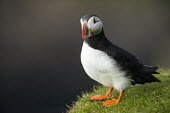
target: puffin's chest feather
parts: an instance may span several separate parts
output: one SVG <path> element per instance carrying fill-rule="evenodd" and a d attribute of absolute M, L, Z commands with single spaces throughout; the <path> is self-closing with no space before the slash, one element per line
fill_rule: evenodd
<path fill-rule="evenodd" d="M 116 61 L 108 56 L 107 54 L 99 50 L 91 48 L 89 45 L 84 42 L 82 49 L 81 56 L 81 60 L 84 67 L 85 65 L 85 68 L 92 68 L 92 70 L 97 71 L 103 73 L 108 73 L 114 70 L 114 68 L 118 68 L 117 65 Z"/>
<path fill-rule="evenodd" d="M 94 49 L 89 46 L 89 45 L 84 42 L 82 49 L 81 56 L 81 61 L 85 71 L 91 78 L 106 86 L 113 86 L 117 89 L 121 90 L 126 88 L 127 84 L 129 84 L 130 83 L 128 78 L 125 77 L 126 72 L 120 71 L 121 70 L 119 66 L 118 66 L 116 61 L 110 57 L 105 53 L 99 50 Z"/>

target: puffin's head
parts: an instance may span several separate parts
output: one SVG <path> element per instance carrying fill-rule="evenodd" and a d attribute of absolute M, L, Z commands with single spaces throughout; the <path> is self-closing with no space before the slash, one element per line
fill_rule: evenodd
<path fill-rule="evenodd" d="M 82 31 L 82 38 L 85 38 L 93 36 L 100 33 L 102 31 L 103 25 L 101 21 L 96 15 L 89 14 L 84 16 L 80 19 Z"/>

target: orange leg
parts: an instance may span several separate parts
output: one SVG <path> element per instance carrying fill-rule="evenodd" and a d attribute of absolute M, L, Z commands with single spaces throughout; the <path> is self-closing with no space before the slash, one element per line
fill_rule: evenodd
<path fill-rule="evenodd" d="M 113 98 L 113 99 L 108 100 L 104 101 L 102 105 L 105 106 L 109 106 L 113 104 L 116 104 L 120 102 L 123 95 L 123 91 L 121 91 L 119 96 L 117 100 Z"/>
<path fill-rule="evenodd" d="M 89 99 L 93 100 L 102 100 L 108 97 L 109 97 L 109 96 L 111 93 L 113 89 L 113 87 L 110 87 L 107 93 L 105 94 L 107 95 L 102 96 L 104 95 L 99 95 L 93 96 Z"/>

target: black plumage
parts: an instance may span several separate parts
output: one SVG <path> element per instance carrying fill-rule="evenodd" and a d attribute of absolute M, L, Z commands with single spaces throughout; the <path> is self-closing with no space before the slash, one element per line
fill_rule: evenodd
<path fill-rule="evenodd" d="M 109 56 L 115 60 L 117 61 L 117 63 L 121 69 L 121 70 L 126 72 L 127 73 L 126 76 L 128 76 L 133 80 L 132 83 L 133 85 L 137 84 L 141 84 L 155 82 L 159 82 L 161 81 L 152 75 L 153 74 L 159 74 L 159 73 L 155 71 L 159 68 L 158 67 L 148 66 L 145 65 L 133 55 L 125 50 L 111 43 L 106 37 L 104 33 L 103 28 L 102 31 L 100 33 L 93 36 L 85 39 L 86 43 L 88 43 L 89 46 L 93 48 L 104 52 Z"/>

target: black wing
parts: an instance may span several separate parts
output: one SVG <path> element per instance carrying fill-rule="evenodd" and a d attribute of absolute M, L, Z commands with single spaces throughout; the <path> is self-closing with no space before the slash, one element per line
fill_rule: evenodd
<path fill-rule="evenodd" d="M 100 50 L 104 52 L 114 59 L 115 60 L 116 60 L 118 65 L 120 66 L 122 70 L 127 72 L 127 76 L 129 76 L 135 81 L 132 81 L 132 84 L 141 84 L 153 82 L 161 82 L 157 78 L 152 75 L 153 74 L 159 74 L 155 71 L 159 68 L 156 67 L 148 66 L 145 65 L 133 55 L 125 50 L 111 43 L 105 36 L 103 30 L 102 31 L 102 32 L 96 35 L 85 39 L 85 40 L 92 48 Z"/>
<path fill-rule="evenodd" d="M 112 57 L 113 57 L 113 59 L 117 61 L 117 62 L 124 71 L 128 72 L 127 75 L 128 76 L 129 76 L 135 81 L 132 81 L 132 84 L 141 84 L 155 82 L 159 82 L 161 81 L 152 75 L 153 74 L 159 74 L 159 73 L 155 71 L 159 68 L 157 67 L 142 65 L 144 64 L 133 55 L 125 50 L 118 47 L 119 46 L 111 45 L 113 46 L 109 48 L 107 52 L 108 55 Z"/>
<path fill-rule="evenodd" d="M 147 70 L 144 65 L 144 64 L 133 55 L 125 50 L 111 43 L 105 36 L 103 30 L 101 30 L 103 31 L 99 34 L 95 36 L 91 37 L 90 37 L 84 40 L 92 47 L 92 48 L 100 50 L 106 53 L 115 60 L 116 60 L 118 64 L 123 70 L 128 71 L 132 73 L 137 73 L 146 71 L 145 70 L 145 69 Z"/>
<path fill-rule="evenodd" d="M 144 66 L 142 62 L 135 57 L 135 56 L 123 49 L 117 46 L 112 44 L 112 45 L 105 50 L 105 52 L 115 60 L 117 61 L 117 62 L 123 70 L 129 71 L 134 73 L 135 72 L 140 72 L 143 67 Z"/>

